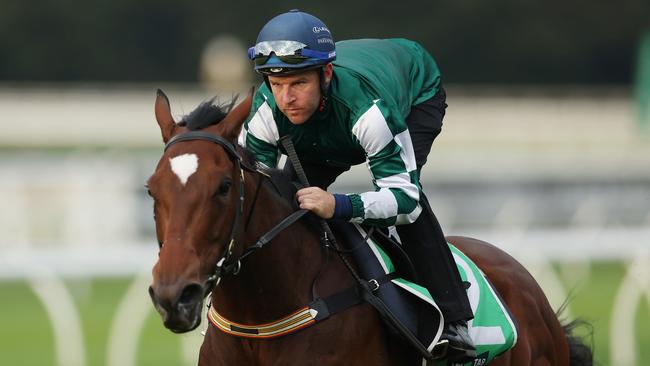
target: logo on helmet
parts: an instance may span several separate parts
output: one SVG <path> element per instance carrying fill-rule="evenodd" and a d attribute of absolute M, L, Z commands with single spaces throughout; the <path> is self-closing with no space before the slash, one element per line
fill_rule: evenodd
<path fill-rule="evenodd" d="M 321 26 L 314 26 L 312 29 L 313 33 L 315 33 L 326 32 L 331 34 L 331 33 L 327 27 Z"/>

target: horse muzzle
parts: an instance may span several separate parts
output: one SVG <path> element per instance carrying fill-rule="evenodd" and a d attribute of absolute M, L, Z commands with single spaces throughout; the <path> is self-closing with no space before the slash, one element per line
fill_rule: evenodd
<path fill-rule="evenodd" d="M 149 286 L 149 293 L 155 308 L 161 316 L 164 326 L 175 333 L 184 333 L 193 330 L 200 324 L 201 318 L 201 310 L 203 302 L 203 287 L 197 283 L 192 283 L 183 287 L 181 291 L 174 291 L 162 286 Z"/>

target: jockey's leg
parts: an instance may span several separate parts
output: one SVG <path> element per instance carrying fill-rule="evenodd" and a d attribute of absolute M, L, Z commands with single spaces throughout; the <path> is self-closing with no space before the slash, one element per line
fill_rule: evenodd
<path fill-rule="evenodd" d="M 467 360 L 475 356 L 475 348 L 467 330 L 467 320 L 472 319 L 473 315 L 463 284 L 440 225 L 431 208 L 426 197 L 422 191 L 420 201 L 422 211 L 418 219 L 413 224 L 396 226 L 405 250 L 413 262 L 421 284 L 427 288 L 441 309 L 445 318 L 445 328 L 442 336 L 448 339 L 451 347 L 460 351 L 460 357 L 457 361 Z M 406 121 L 408 126 L 414 149 L 418 173 L 426 162 L 433 142 L 441 130 L 446 106 L 447 108 L 445 90 L 441 86 L 438 93 L 430 99 L 413 107 Z"/>
<path fill-rule="evenodd" d="M 422 194 L 420 202 L 422 206 L 422 212 L 419 217 L 414 223 L 406 225 L 400 225 L 396 227 L 404 249 L 414 265 L 419 280 L 429 291 L 436 302 L 442 310 L 446 324 L 458 321 L 466 321 L 474 317 L 467 297 L 465 288 L 462 282 L 456 265 L 439 224 L 433 212 L 427 208 L 428 204 L 426 197 Z"/>

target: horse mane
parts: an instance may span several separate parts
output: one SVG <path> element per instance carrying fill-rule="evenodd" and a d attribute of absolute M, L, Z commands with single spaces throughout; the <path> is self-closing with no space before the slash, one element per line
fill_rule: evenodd
<path fill-rule="evenodd" d="M 294 205 L 294 208 L 299 209 L 295 203 L 295 194 L 298 189 L 298 182 L 294 182 L 291 172 L 283 169 L 279 169 L 262 167 L 258 164 L 252 153 L 245 148 L 240 147 L 240 151 L 243 161 L 250 166 L 257 166 L 259 171 L 268 177 L 270 181 L 279 195 Z"/>
<path fill-rule="evenodd" d="M 277 189 L 279 194 L 284 198 L 291 203 L 294 209 L 299 209 L 296 200 L 295 195 L 299 187 L 303 187 L 298 182 L 293 182 L 291 173 L 281 169 L 270 169 L 265 172 L 269 174 L 270 179 Z"/>
<path fill-rule="evenodd" d="M 176 125 L 186 127 L 190 130 L 194 131 L 203 129 L 209 126 L 219 124 L 233 108 L 238 97 L 236 94 L 228 103 L 220 103 L 216 96 L 199 104 L 195 109 L 188 114 L 182 117 L 181 121 Z"/>

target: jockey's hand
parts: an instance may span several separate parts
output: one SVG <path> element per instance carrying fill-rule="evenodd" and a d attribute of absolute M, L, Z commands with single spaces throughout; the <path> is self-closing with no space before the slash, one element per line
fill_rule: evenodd
<path fill-rule="evenodd" d="M 300 205 L 300 209 L 306 209 L 311 211 L 321 218 L 327 219 L 332 218 L 335 210 L 335 198 L 332 194 L 317 187 L 310 187 L 297 190 L 296 197 Z"/>

